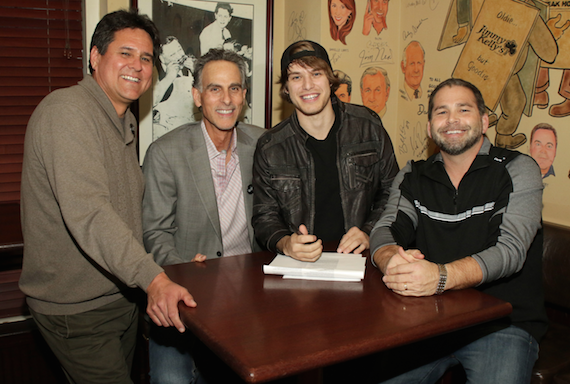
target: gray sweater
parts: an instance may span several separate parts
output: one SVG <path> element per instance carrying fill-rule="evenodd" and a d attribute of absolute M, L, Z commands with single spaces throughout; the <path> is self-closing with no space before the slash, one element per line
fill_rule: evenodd
<path fill-rule="evenodd" d="M 162 269 L 144 249 L 142 243 L 141 204 L 145 184 L 136 154 L 136 121 L 130 110 L 120 119 L 108 97 L 90 75 L 77 85 L 51 93 L 38 106 L 30 119 L 26 133 L 22 177 L 21 215 L 24 240 L 24 259 L 19 288 L 28 296 L 28 305 L 36 312 L 51 315 L 75 314 L 98 308 L 119 299 L 127 286 L 145 289 Z"/>

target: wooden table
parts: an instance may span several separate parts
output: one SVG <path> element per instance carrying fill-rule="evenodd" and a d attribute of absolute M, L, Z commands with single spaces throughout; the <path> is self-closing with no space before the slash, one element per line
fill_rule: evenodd
<path fill-rule="evenodd" d="M 189 263 L 164 267 L 172 280 L 188 288 L 198 304 L 195 309 L 180 305 L 182 319 L 192 332 L 247 382 L 255 383 L 268 381 L 341 362 L 428 338 L 508 315 L 512 310 L 510 304 L 472 289 L 445 292 L 444 295 L 420 298 L 402 297 L 388 290 L 381 280 L 381 273 L 367 261 L 366 274 L 363 281 L 357 283 L 296 280 L 285 280 L 280 276 L 263 275 L 262 266 L 270 262 L 275 255 L 265 252 L 208 260 L 204 263 Z"/>

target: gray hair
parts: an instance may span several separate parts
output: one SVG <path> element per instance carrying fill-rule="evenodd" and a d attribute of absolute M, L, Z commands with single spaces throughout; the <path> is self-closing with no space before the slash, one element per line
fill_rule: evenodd
<path fill-rule="evenodd" d="M 386 89 L 387 91 L 390 87 L 390 82 L 387 71 L 383 68 L 379 67 L 368 67 L 362 74 L 360 81 L 360 87 L 362 90 L 363 86 L 363 81 L 364 77 L 369 75 L 373 76 L 379 73 L 381 73 L 384 77 L 386 85 Z"/>
<path fill-rule="evenodd" d="M 207 53 L 198 59 L 195 64 L 193 73 L 194 77 L 193 87 L 202 92 L 202 73 L 206 64 L 213 61 L 227 61 L 236 64 L 239 70 L 241 78 L 241 84 L 243 89 L 247 89 L 247 67 L 246 63 L 242 57 L 234 51 L 221 49 L 210 49 Z"/>
<path fill-rule="evenodd" d="M 405 67 L 406 65 L 407 67 L 407 60 L 406 53 L 408 48 L 413 45 L 414 46 L 418 46 L 421 48 L 424 59 L 425 59 L 425 51 L 421 44 L 417 41 L 414 40 L 407 44 L 403 51 L 402 58 L 403 56 L 402 61 Z"/>

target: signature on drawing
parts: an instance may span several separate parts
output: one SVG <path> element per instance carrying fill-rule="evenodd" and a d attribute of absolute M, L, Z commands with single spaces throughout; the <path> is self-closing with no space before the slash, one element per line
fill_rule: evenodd
<path fill-rule="evenodd" d="M 290 16 L 288 25 L 289 29 L 289 40 L 292 41 L 304 40 L 306 35 L 306 28 L 304 27 L 305 15 L 304 10 L 298 15 L 294 10 Z"/>
<path fill-rule="evenodd" d="M 373 63 L 393 63 L 393 57 L 391 48 L 384 43 L 380 43 L 369 42 L 366 49 L 362 50 L 359 54 L 360 62 L 359 66 L 369 65 Z"/>
<path fill-rule="evenodd" d="M 400 154 L 412 154 L 414 159 L 422 158 L 427 152 L 428 146 L 428 142 L 424 127 L 423 127 L 421 122 L 417 122 L 414 126 L 409 121 L 405 121 L 399 128 L 398 133 L 398 150 Z"/>
<path fill-rule="evenodd" d="M 417 25 L 412 26 L 412 31 L 403 31 L 403 37 L 404 41 L 408 39 L 407 38 L 413 37 L 419 30 L 419 29 L 423 22 L 427 21 L 429 19 L 425 18 L 420 20 Z"/>

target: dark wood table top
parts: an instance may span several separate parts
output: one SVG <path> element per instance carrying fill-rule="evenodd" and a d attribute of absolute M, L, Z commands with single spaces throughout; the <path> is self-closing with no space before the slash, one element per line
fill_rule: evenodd
<path fill-rule="evenodd" d="M 510 304 L 472 289 L 445 292 L 444 295 L 420 298 L 402 297 L 388 290 L 381 280 L 381 273 L 367 261 L 365 279 L 361 282 L 333 282 L 284 279 L 280 276 L 264 275 L 262 266 L 271 262 L 274 256 L 266 251 L 249 255 L 222 258 L 201 263 L 188 263 L 164 267 L 171 280 L 188 288 L 198 304 L 195 309 L 180 305 L 181 315 L 188 328 L 247 382 L 264 382 L 345 361 L 449 332 L 508 315 L 512 310 Z"/>

